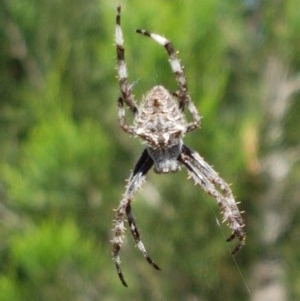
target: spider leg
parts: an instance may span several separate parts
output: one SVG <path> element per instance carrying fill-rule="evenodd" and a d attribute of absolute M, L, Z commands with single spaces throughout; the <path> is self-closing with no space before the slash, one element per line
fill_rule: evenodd
<path fill-rule="evenodd" d="M 186 105 L 192 116 L 194 120 L 187 125 L 186 131 L 189 132 L 198 128 L 200 125 L 201 118 L 196 107 L 194 105 L 188 92 L 187 81 L 182 67 L 179 59 L 178 59 L 176 51 L 174 49 L 172 42 L 165 38 L 157 34 L 149 32 L 149 31 L 141 29 L 137 29 L 136 32 L 143 35 L 151 38 L 166 49 L 169 57 L 169 60 L 172 71 L 175 75 L 179 90 L 176 94 L 178 98 L 179 102 L 179 106 L 183 112 Z"/>
<path fill-rule="evenodd" d="M 127 124 L 125 116 L 124 101 L 123 97 L 121 95 L 118 100 L 118 116 L 119 124 L 122 129 L 129 134 L 133 135 L 133 137 L 136 133 L 134 127 Z"/>
<path fill-rule="evenodd" d="M 122 103 L 122 108 L 124 100 L 131 111 L 135 114 L 138 112 L 137 106 L 133 95 L 131 92 L 133 86 L 128 84 L 128 73 L 126 64 L 125 59 L 125 52 L 123 34 L 121 26 L 121 8 L 119 5 L 117 8 L 116 22 L 115 33 L 115 39 L 117 58 L 117 66 L 119 85 L 122 96 L 119 99 L 119 104 Z"/>
<path fill-rule="evenodd" d="M 143 254 L 146 259 L 154 268 L 159 270 L 159 268 L 154 262 L 149 255 L 145 247 L 140 238 L 139 232 L 137 228 L 136 223 L 133 216 L 131 208 L 131 202 L 135 194 L 141 186 L 145 177 L 147 173 L 153 165 L 153 161 L 146 150 L 144 150 L 133 171 L 129 179 L 126 189 L 125 193 L 116 211 L 115 226 L 114 224 L 113 233 L 114 233 L 112 241 L 113 249 L 112 253 L 114 262 L 120 279 L 123 285 L 127 287 L 127 284 L 125 280 L 120 266 L 121 262 L 119 253 L 123 242 L 123 238 L 125 230 L 124 221 L 126 215 L 127 215 L 129 226 L 138 248 Z"/>
<path fill-rule="evenodd" d="M 152 260 L 143 243 L 140 238 L 140 235 L 138 230 L 136 224 L 133 214 L 132 215 L 131 205 L 129 204 L 126 208 L 126 212 L 130 229 L 133 236 L 135 240 L 137 246 L 140 251 L 141 251 L 148 262 L 148 263 L 152 265 L 155 269 L 160 270 L 159 266 Z"/>
<path fill-rule="evenodd" d="M 211 196 L 216 199 L 222 213 L 224 222 L 226 221 L 229 227 L 233 232 L 231 236 L 226 241 L 230 241 L 236 238 L 239 240 L 237 246 L 233 249 L 232 254 L 236 254 L 245 243 L 244 222 L 233 196 L 229 186 L 217 173 L 212 167 L 208 165 L 200 155 L 196 152 L 183 145 L 181 154 L 178 159 L 181 163 L 185 165 L 188 170 L 189 175 L 194 179 L 195 183 L 201 187 L 207 193 Z"/>

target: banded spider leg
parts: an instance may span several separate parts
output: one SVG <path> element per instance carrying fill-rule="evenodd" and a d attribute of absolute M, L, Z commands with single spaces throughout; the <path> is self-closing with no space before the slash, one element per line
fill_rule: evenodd
<path fill-rule="evenodd" d="M 142 241 L 141 241 L 139 232 L 134 218 L 132 213 L 131 206 L 131 202 L 135 194 L 141 186 L 147 173 L 153 165 L 153 161 L 146 150 L 144 150 L 133 171 L 129 178 L 125 193 L 116 211 L 116 216 L 115 223 L 113 231 L 114 232 L 114 236 L 112 240 L 113 248 L 113 259 L 120 279 L 123 285 L 127 287 L 128 286 L 124 278 L 121 268 L 121 262 L 119 254 L 121 247 L 123 243 L 123 239 L 125 228 L 124 223 L 125 215 L 127 215 L 130 230 L 138 248 L 142 253 L 146 259 L 155 269 L 160 270 L 158 266 L 151 258 L 148 253 Z"/>

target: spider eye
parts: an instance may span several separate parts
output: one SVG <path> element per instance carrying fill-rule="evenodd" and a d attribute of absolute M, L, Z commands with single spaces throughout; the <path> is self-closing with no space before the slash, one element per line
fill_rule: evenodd
<path fill-rule="evenodd" d="M 175 172 L 179 170 L 180 168 L 180 166 L 177 160 L 173 159 L 166 159 L 166 160 L 155 162 L 154 163 L 154 172 L 159 173 L 166 173 Z"/>

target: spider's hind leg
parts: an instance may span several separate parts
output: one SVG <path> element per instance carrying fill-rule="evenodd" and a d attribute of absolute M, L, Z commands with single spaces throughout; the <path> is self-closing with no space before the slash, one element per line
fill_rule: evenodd
<path fill-rule="evenodd" d="M 142 29 L 137 29 L 136 32 L 150 38 L 156 42 L 164 47 L 169 57 L 169 62 L 173 73 L 174 73 L 179 90 L 173 94 L 178 98 L 179 107 L 183 112 L 186 105 L 192 116 L 193 121 L 187 124 L 186 131 L 187 133 L 196 129 L 200 126 L 201 118 L 199 114 L 197 109 L 192 101 L 188 91 L 187 82 L 183 67 L 180 62 L 177 56 L 177 52 L 175 50 L 171 41 L 160 35 L 155 33 L 152 33 L 146 30 Z"/>
<path fill-rule="evenodd" d="M 120 127 L 127 133 L 134 136 L 135 135 L 135 131 L 134 126 L 128 124 L 126 121 L 125 115 L 124 100 L 122 96 L 121 95 L 118 99 L 118 118 Z"/>
<path fill-rule="evenodd" d="M 179 106 L 183 111 L 189 95 L 188 94 L 187 83 L 185 75 L 179 59 L 171 41 L 160 35 L 155 33 L 153 33 L 143 29 L 137 29 L 136 32 L 150 38 L 156 42 L 164 47 L 169 57 L 169 62 L 173 73 L 175 74 L 177 83 L 179 88 L 179 90 L 176 94 L 178 95 L 179 105 Z"/>
<path fill-rule="evenodd" d="M 136 102 L 132 93 L 132 86 L 128 82 L 128 72 L 125 60 L 125 52 L 123 34 L 121 26 L 121 7 L 118 5 L 116 17 L 115 38 L 116 49 L 117 59 L 117 66 L 118 76 L 120 91 L 122 96 L 119 98 L 119 102 L 121 101 L 123 106 L 123 100 L 135 115 L 138 111 Z"/>

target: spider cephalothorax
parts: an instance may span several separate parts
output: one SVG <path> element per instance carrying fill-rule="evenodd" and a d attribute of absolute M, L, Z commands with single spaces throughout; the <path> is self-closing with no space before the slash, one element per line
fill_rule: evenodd
<path fill-rule="evenodd" d="M 117 53 L 119 86 L 121 94 L 118 101 L 119 107 L 119 122 L 122 129 L 126 132 L 136 137 L 140 137 L 145 143 L 146 147 L 129 178 L 125 193 L 116 211 L 116 216 L 113 231 L 113 257 L 118 273 L 123 285 L 127 286 L 120 267 L 121 263 L 119 253 L 122 245 L 125 228 L 124 223 L 125 216 L 127 216 L 130 229 L 138 248 L 147 260 L 155 269 L 159 269 L 149 255 L 140 237 L 131 209 L 131 202 L 135 194 L 140 187 L 148 171 L 153 167 L 156 173 L 165 173 L 176 172 L 181 166 L 185 166 L 189 174 L 200 187 L 217 201 L 224 220 L 233 232 L 227 241 L 237 238 L 239 242 L 232 252 L 234 254 L 245 244 L 244 222 L 233 196 L 230 187 L 198 153 L 188 148 L 182 141 L 185 134 L 199 128 L 201 118 L 189 95 L 185 76 L 182 67 L 171 42 L 162 36 L 138 28 L 137 33 L 147 36 L 165 48 L 169 56 L 170 65 L 178 85 L 178 91 L 171 93 L 161 85 L 154 86 L 146 95 L 138 106 L 132 93 L 132 87 L 128 82 L 128 74 L 125 59 L 125 55 L 121 25 L 121 7 L 117 8 L 115 39 Z M 133 125 L 126 124 L 124 102 L 134 115 Z M 184 116 L 185 106 L 191 114 L 193 121 L 187 122 Z"/>

